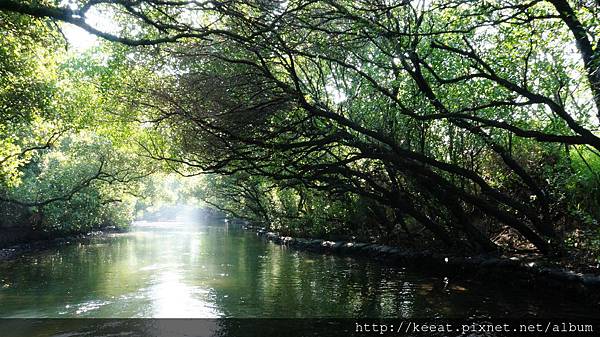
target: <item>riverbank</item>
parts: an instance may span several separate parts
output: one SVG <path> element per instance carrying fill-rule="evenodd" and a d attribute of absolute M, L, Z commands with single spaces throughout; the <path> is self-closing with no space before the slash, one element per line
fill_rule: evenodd
<path fill-rule="evenodd" d="M 586 302 L 595 305 L 600 305 L 600 273 L 580 273 L 557 266 L 541 257 L 523 256 L 491 256 L 487 255 L 467 256 L 457 256 L 428 251 L 414 251 L 380 244 L 312 239 L 296 238 L 277 234 L 258 227 L 244 226 L 246 230 L 254 231 L 260 236 L 274 243 L 300 250 L 310 251 L 319 253 L 368 257 L 397 265 L 441 273 L 448 275 L 461 275 L 488 281 L 498 281 L 510 286 L 525 287 L 538 290 L 542 288 L 576 296 Z"/>
<path fill-rule="evenodd" d="M 104 229 L 89 232 L 66 236 L 57 237 L 12 245 L 4 248 L 0 248 L 0 261 L 2 261 L 14 259 L 24 254 L 34 253 L 39 252 L 53 248 L 74 243 L 85 243 L 92 239 L 112 234 L 126 232 L 126 230 L 115 228 L 102 228 Z"/>

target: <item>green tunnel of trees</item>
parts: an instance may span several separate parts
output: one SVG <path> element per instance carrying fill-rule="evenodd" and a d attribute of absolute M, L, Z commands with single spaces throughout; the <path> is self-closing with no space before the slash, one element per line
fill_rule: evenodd
<path fill-rule="evenodd" d="M 544 254 L 580 253 L 597 262 L 600 239 L 598 220 L 600 213 L 600 4 L 596 1 L 539 0 L 519 1 L 294 0 L 284 1 L 96 0 L 59 2 L 3 0 L 0 4 L 0 49 L 1 177 L 0 204 L 4 219 L 19 219 L 41 229 L 89 229 L 101 223 L 127 223 L 138 203 L 152 193 L 152 174 L 175 171 L 183 175 L 203 175 L 202 183 L 189 192 L 217 209 L 285 233 L 319 236 L 343 236 L 398 244 L 413 242 L 467 252 L 536 250 Z M 84 53 L 69 53 L 59 30 L 69 23 L 103 39 L 104 43 Z M 99 16 L 111 21 L 111 26 L 93 24 Z"/>

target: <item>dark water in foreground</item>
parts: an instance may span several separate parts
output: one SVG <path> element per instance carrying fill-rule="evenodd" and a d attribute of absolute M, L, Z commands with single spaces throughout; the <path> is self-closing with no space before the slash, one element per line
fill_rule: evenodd
<path fill-rule="evenodd" d="M 239 318 L 260 317 L 283 318 L 338 317 L 435 318 L 472 317 L 563 317 L 600 318 L 600 310 L 582 305 L 559 294 L 538 294 L 523 290 L 496 286 L 450 277 L 428 275 L 367 260 L 300 252 L 262 241 L 255 234 L 221 224 L 210 226 L 171 222 L 137 223 L 132 232 L 98 239 L 89 244 L 74 244 L 0 263 L 0 317 L 59 318 L 143 318 L 228 317 Z"/>

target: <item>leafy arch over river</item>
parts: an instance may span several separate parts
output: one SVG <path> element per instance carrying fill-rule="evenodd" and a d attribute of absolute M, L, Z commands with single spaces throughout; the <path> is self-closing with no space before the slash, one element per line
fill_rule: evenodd
<path fill-rule="evenodd" d="M 7 118 L 2 130 L 26 130 L 42 120 L 67 133 L 27 131 L 26 136 L 5 138 L 13 149 L 3 155 L 4 209 L 34 215 L 41 227 L 70 220 L 48 220 L 50 206 L 71 209 L 79 196 L 101 201 L 96 211 L 103 214 L 106 204 L 124 205 L 123 198 L 112 196 L 116 184 L 123 195 L 141 195 L 147 173 L 172 170 L 185 175 L 206 174 L 203 185 L 193 192 L 207 203 L 230 214 L 287 233 L 326 236 L 344 235 L 393 243 L 428 245 L 464 252 L 536 250 L 544 254 L 575 252 L 591 263 L 597 258 L 599 189 L 600 36 L 597 4 L 592 1 L 340 1 L 72 1 L 69 5 L 11 0 L 1 3 L 2 25 L 14 41 L 2 42 L 8 57 L 2 67 L 18 78 L 38 79 L 46 101 L 26 115 L 8 108 L 21 107 L 21 91 L 3 91 Z M 41 200 L 19 191 L 18 182 L 43 176 L 49 144 L 63 144 L 69 136 L 81 137 L 83 129 L 106 141 L 112 161 L 95 149 L 83 166 L 97 160 L 97 176 L 80 168 L 70 187 L 41 193 Z M 57 25 L 73 24 L 108 41 L 98 50 L 65 62 L 49 56 L 56 65 L 42 71 L 56 78 L 38 78 L 25 68 L 12 68 L 12 60 L 39 65 L 35 55 L 14 52 L 19 45 L 41 51 L 60 50 Z M 112 27 L 93 26 L 92 16 L 111 17 Z M 41 30 L 42 41 L 26 39 L 26 32 Z M 50 151 L 70 152 L 70 145 L 62 145 Z M 5 82 L 6 88 L 19 88 L 17 83 Z M 64 93 L 66 80 L 73 90 Z"/>

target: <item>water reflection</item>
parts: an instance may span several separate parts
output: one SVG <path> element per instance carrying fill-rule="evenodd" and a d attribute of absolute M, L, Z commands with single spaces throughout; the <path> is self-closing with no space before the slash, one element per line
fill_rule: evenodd
<path fill-rule="evenodd" d="M 524 314 L 543 317 L 594 316 L 598 314 L 598 308 L 586 308 L 567 299 L 533 294 L 517 289 L 491 288 L 484 284 L 420 274 L 364 260 L 305 253 L 261 241 L 255 235 L 222 225 L 208 226 L 186 223 L 138 223 L 135 232 L 96 239 L 93 243 L 84 245 L 76 244 L 0 263 L 0 317 L 225 317 L 460 317 L 488 315 L 518 317 Z"/>
<path fill-rule="evenodd" d="M 149 297 L 153 299 L 152 304 L 152 312 L 151 317 L 162 318 L 191 318 L 198 317 L 215 318 L 219 316 L 218 312 L 212 306 L 210 300 L 209 291 L 198 287 L 191 287 L 182 282 L 182 274 L 168 270 L 159 274 L 154 285 L 151 287 Z"/>

